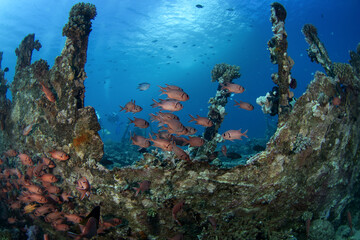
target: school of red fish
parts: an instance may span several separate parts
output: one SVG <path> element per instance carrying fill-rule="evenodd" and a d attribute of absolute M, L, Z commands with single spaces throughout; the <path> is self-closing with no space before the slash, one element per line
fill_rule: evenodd
<path fill-rule="evenodd" d="M 177 86 L 165 84 L 165 87 L 159 86 L 160 88 L 161 94 L 168 95 L 166 99 L 153 100 L 153 104 L 151 106 L 154 108 L 160 108 L 160 111 L 154 114 L 150 114 L 152 122 L 156 121 L 161 130 L 157 133 L 149 134 L 149 137 L 132 134 L 130 137 L 133 145 L 137 145 L 141 148 L 146 148 L 150 147 L 152 141 L 152 146 L 162 149 L 164 151 L 169 151 L 173 152 L 176 158 L 181 160 L 190 161 L 190 157 L 188 153 L 181 148 L 182 146 L 201 147 L 206 141 L 202 138 L 194 135 L 197 131 L 196 129 L 190 126 L 184 126 L 179 117 L 173 113 L 182 110 L 183 108 L 182 102 L 189 100 L 189 95 L 181 88 Z M 223 139 L 232 141 L 237 140 L 242 140 L 242 136 L 248 138 L 247 134 L 247 130 L 242 133 L 240 128 L 239 130 L 228 130 L 221 135 Z M 226 83 L 224 84 L 220 84 L 224 91 L 235 94 L 243 93 L 245 90 L 243 86 L 233 83 Z M 190 118 L 189 122 L 193 122 L 198 125 L 205 127 L 212 127 L 213 123 L 209 118 L 197 115 L 195 117 L 189 114 Z M 126 103 L 124 107 L 120 106 L 121 111 L 136 113 L 140 112 L 143 108 L 135 104 L 135 100 L 131 100 L 130 102 Z M 129 121 L 135 125 L 133 126 L 140 128 L 148 128 L 151 124 L 144 119 L 135 117 Z M 255 108 L 249 103 L 240 101 L 240 102 L 235 101 L 235 106 L 246 110 L 251 111 Z M 221 151 L 224 151 L 226 156 L 226 149 Z"/>
<path fill-rule="evenodd" d="M 60 150 L 54 150 L 44 154 L 42 158 L 36 157 L 36 159 L 23 152 L 18 152 L 12 148 L 3 153 L 0 162 L 1 171 L 0 174 L 0 200 L 6 203 L 12 215 L 8 218 L 8 224 L 16 224 L 24 221 L 23 218 L 24 213 L 33 219 L 37 218 L 50 224 L 56 231 L 68 231 L 71 225 L 78 225 L 83 229 L 83 233 L 89 231 L 100 233 L 107 229 L 121 224 L 121 220 L 116 218 L 101 222 L 100 226 L 96 226 L 89 224 L 83 226 L 79 225 L 82 220 L 86 213 L 66 212 L 62 211 L 62 205 L 68 203 L 70 199 L 76 197 L 61 188 L 61 176 L 52 174 L 57 161 L 67 161 L 70 157 L 68 154 Z M 90 197 L 91 187 L 87 179 L 83 175 L 74 186 L 80 193 L 81 201 L 85 196 Z M 94 229 L 86 229 L 86 226 L 92 227 Z M 47 233 L 43 239 L 48 239 Z"/>

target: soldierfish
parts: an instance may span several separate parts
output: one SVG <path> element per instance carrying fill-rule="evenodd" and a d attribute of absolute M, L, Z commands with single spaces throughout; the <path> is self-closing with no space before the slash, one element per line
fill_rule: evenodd
<path fill-rule="evenodd" d="M 153 139 L 151 135 L 149 133 L 150 141 L 152 141 L 154 143 L 153 147 L 158 147 L 165 151 L 170 151 L 172 150 L 172 146 L 169 140 L 165 139 L 157 138 L 158 139 Z"/>
<path fill-rule="evenodd" d="M 235 100 L 233 101 L 235 101 L 235 105 L 233 106 L 238 106 L 238 107 L 246 110 L 251 111 L 255 108 L 254 107 L 252 104 L 245 102 L 242 101 L 238 102 Z"/>
<path fill-rule="evenodd" d="M 190 113 L 189 115 L 190 117 L 192 119 L 188 121 L 190 122 L 195 121 L 196 123 L 197 124 L 205 127 L 209 127 L 213 126 L 213 122 L 208 118 L 204 117 L 199 117 L 201 116 L 197 115 L 197 118 L 193 117 Z"/>
<path fill-rule="evenodd" d="M 51 155 L 51 157 L 60 161 L 64 161 L 69 159 L 70 158 L 69 155 L 62 151 L 58 150 L 54 150 L 49 152 Z"/>
<path fill-rule="evenodd" d="M 126 112 L 132 112 L 130 111 L 134 110 L 134 109 L 136 105 L 135 104 L 135 100 L 131 100 L 130 102 L 126 103 L 127 104 L 123 107 L 121 106 L 118 106 L 122 109 L 120 111 L 126 110 L 124 111 Z"/>
<path fill-rule="evenodd" d="M 175 100 L 167 100 L 159 99 L 159 102 L 155 101 L 157 100 L 152 99 L 154 103 L 150 106 L 155 107 L 160 107 L 164 110 L 173 111 L 181 111 L 179 110 L 183 109 L 183 105 L 179 102 Z"/>
<path fill-rule="evenodd" d="M 181 226 L 181 224 L 178 220 L 177 217 L 177 213 L 182 210 L 183 207 L 185 203 L 186 202 L 182 200 L 175 205 L 174 206 L 172 210 L 172 215 L 174 220 Z"/>
<path fill-rule="evenodd" d="M 58 180 L 53 174 L 47 173 L 45 174 L 40 177 L 43 182 L 52 183 L 57 182 Z"/>
<path fill-rule="evenodd" d="M 161 89 L 162 94 L 166 94 L 168 98 L 173 99 L 180 101 L 185 101 L 189 100 L 189 98 L 188 94 L 184 92 L 181 90 L 175 90 L 169 89 L 171 90 L 165 90 Z"/>
<path fill-rule="evenodd" d="M 23 129 L 22 135 L 25 136 L 29 135 L 29 134 L 32 130 L 33 127 L 35 123 L 32 123 L 28 125 Z"/>
<path fill-rule="evenodd" d="M 77 184 L 76 190 L 77 189 L 80 191 L 81 195 L 80 200 L 81 200 L 86 196 L 90 197 L 90 188 L 91 188 L 90 184 L 86 178 L 87 177 L 84 177 L 80 178 L 77 182 L 78 186 Z"/>
<path fill-rule="evenodd" d="M 174 144 L 172 144 L 172 150 L 175 154 L 177 158 L 182 160 L 189 161 L 190 161 L 190 158 L 188 154 L 182 149 Z"/>
<path fill-rule="evenodd" d="M 241 86 L 237 84 L 231 83 L 226 83 L 222 84 L 219 84 L 223 87 L 221 88 L 224 89 L 228 90 L 228 92 L 235 93 L 243 93 L 245 91 L 244 87 Z"/>
<path fill-rule="evenodd" d="M 135 198 L 140 192 L 144 192 L 150 189 L 150 186 L 151 182 L 147 180 L 145 180 L 140 183 L 138 188 L 134 188 L 136 191 Z"/>
<path fill-rule="evenodd" d="M 227 149 L 226 145 L 223 145 L 221 149 L 222 152 L 225 157 L 227 157 Z"/>
<path fill-rule="evenodd" d="M 166 90 L 178 90 L 183 91 L 183 89 L 179 87 L 178 86 L 165 84 L 167 86 L 165 87 L 158 86 L 161 88 L 159 89 Z"/>
<path fill-rule="evenodd" d="M 55 103 L 56 101 L 56 99 L 52 91 L 41 82 L 40 83 L 42 87 L 42 90 L 44 93 L 47 99 L 51 102 Z"/>
<path fill-rule="evenodd" d="M 138 135 L 137 136 L 134 132 L 134 135 L 129 134 L 131 135 L 130 137 L 132 141 L 132 144 L 135 145 L 140 146 L 138 147 L 145 148 L 150 147 L 150 145 L 151 145 L 149 140 L 142 136 Z"/>
<path fill-rule="evenodd" d="M 33 162 L 31 158 L 26 154 L 20 153 L 18 156 L 22 164 L 26 166 L 33 166 Z"/>
<path fill-rule="evenodd" d="M 171 113 L 165 112 L 158 112 L 158 114 L 157 115 L 151 114 L 150 113 L 151 119 L 151 121 L 157 121 L 161 122 L 165 120 L 170 120 L 174 119 L 179 120 L 179 117 L 176 115 Z"/>
<path fill-rule="evenodd" d="M 189 136 L 189 140 L 187 141 L 191 147 L 201 147 L 203 144 L 204 146 L 205 140 L 200 137 L 193 137 Z"/>
<path fill-rule="evenodd" d="M 128 118 L 130 121 L 130 123 L 134 123 L 135 126 L 141 128 L 145 128 L 149 127 L 149 122 L 146 121 L 146 120 L 139 118 L 134 117 L 134 120 L 133 120 L 129 118 Z"/>
<path fill-rule="evenodd" d="M 222 136 L 225 140 L 229 140 L 232 141 L 238 139 L 238 140 L 242 140 L 241 136 L 242 138 L 243 136 L 247 138 L 249 137 L 246 134 L 248 130 L 246 130 L 246 131 L 242 133 L 240 128 L 240 130 L 229 130 L 222 134 Z"/>

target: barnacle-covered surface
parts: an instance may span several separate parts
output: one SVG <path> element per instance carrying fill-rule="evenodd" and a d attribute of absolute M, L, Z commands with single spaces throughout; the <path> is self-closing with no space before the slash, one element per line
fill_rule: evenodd
<path fill-rule="evenodd" d="M 71 201 L 56 206 L 60 211 L 87 214 L 96 205 L 101 205 L 101 215 L 103 219 L 114 217 L 122 219 L 122 224 L 107 230 L 95 239 L 166 239 L 183 232 L 185 239 L 282 239 L 306 239 L 305 224 L 308 219 L 316 223 L 321 219 L 326 219 L 326 224 L 338 229 L 345 216 L 345 210 L 359 190 L 359 154 L 360 102 L 358 90 L 351 85 L 339 90 L 337 77 L 333 78 L 317 71 L 307 90 L 296 102 L 287 118 L 283 120 L 263 151 L 250 158 L 246 164 L 229 169 L 221 169 L 204 161 L 183 162 L 179 161 L 171 162 L 170 156 L 160 159 L 155 151 L 144 154 L 141 161 L 157 163 L 109 170 L 99 163 L 103 155 L 103 144 L 98 134 L 100 127 L 93 107 L 83 107 L 86 53 L 90 22 L 95 16 L 95 6 L 87 4 L 76 4 L 71 11 L 69 22 L 64 29 L 68 38 L 61 55 L 56 58 L 55 65 L 49 70 L 44 60 L 22 66 L 16 73 L 11 89 L 14 97 L 11 106 L 11 114 L 6 115 L 6 123 L 2 135 L 1 151 L 13 148 L 26 153 L 34 159 L 49 155 L 49 151 L 54 149 L 61 150 L 70 155 L 70 159 L 63 162 L 56 161 L 56 167 L 52 171 L 60 180 L 56 185 L 75 196 Z M 34 223 L 50 234 L 51 239 L 68 239 L 65 233 L 61 233 L 40 218 L 34 218 Z M 91 185 L 91 196 L 80 200 L 75 182 L 81 177 L 85 177 Z M 219 87 L 215 100 L 210 100 L 211 106 L 216 106 L 216 114 L 223 118 L 221 107 L 227 102 Z M 48 101 L 41 89 L 40 80 L 56 95 L 56 103 Z M 144 180 L 151 181 L 150 189 L 135 196 L 135 188 Z M 183 211 L 178 212 L 175 220 L 172 212 L 173 206 L 184 201 Z M 24 136 L 21 131 L 32 122 L 36 123 L 29 135 Z M 341 90 L 341 104 L 335 107 L 331 100 Z M 9 157 L 8 161 L 13 167 L 19 164 L 17 157 Z M 278 5 L 274 5 L 281 13 L 278 18 L 284 22 L 286 16 Z M 217 222 L 216 231 L 208 220 L 211 215 Z M 218 134 L 212 134 L 207 137 L 209 141 L 218 141 Z M 34 38 L 24 45 L 29 44 L 18 49 L 29 49 L 34 42 Z M 78 35 L 71 29 L 76 26 L 85 31 Z M 359 79 L 354 75 L 350 83 L 358 84 Z M 74 223 L 70 231 L 79 231 Z M 22 171 L 26 172 L 26 166 L 21 166 Z M 316 236 L 310 239 L 323 239 Z M 24 219 L 30 222 L 30 216 Z"/>

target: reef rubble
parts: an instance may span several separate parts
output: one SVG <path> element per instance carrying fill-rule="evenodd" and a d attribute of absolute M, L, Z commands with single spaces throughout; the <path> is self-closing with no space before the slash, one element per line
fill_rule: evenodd
<path fill-rule="evenodd" d="M 227 169 L 218 168 L 207 161 L 177 161 L 174 166 L 169 159 L 160 160 L 154 153 L 143 153 L 143 160 L 153 164 L 130 166 L 109 170 L 100 163 L 104 155 L 103 144 L 98 133 L 100 127 L 94 108 L 84 106 L 86 54 L 92 20 L 96 15 L 95 5 L 80 3 L 71 8 L 69 22 L 65 25 L 63 33 L 67 38 L 63 51 L 55 60 L 54 66 L 50 69 L 45 60 L 40 60 L 31 64 L 31 53 L 38 44 L 33 35 L 26 37 L 17 50 L 18 61 L 14 79 L 10 87 L 13 98 L 11 104 L 5 97 L 7 88 L 3 70 L 0 71 L 0 90 L 1 152 L 6 153 L 10 148 L 28 155 L 39 165 L 42 157 L 51 157 L 50 151 L 56 150 L 64 152 L 71 157 L 65 161 L 55 160 L 56 167 L 48 170 L 60 180 L 54 184 L 74 197 L 68 201 L 62 201 L 55 204 L 59 211 L 86 215 L 95 206 L 100 205 L 102 222 L 114 217 L 121 219 L 121 224 L 105 230 L 93 239 L 167 239 L 182 233 L 184 239 L 296 239 L 321 239 L 312 232 L 307 233 L 306 225 L 314 226 L 320 221 L 325 221 L 332 231 L 345 223 L 348 206 L 360 206 L 355 198 L 359 193 L 360 155 L 359 146 L 360 112 L 358 51 L 352 53 L 351 65 L 337 66 L 341 71 L 332 75 L 317 72 L 305 92 L 293 105 L 281 113 L 286 113 L 264 150 L 251 157 L 246 164 Z M 67 234 L 31 214 L 24 214 L 21 209 L 11 209 L 13 214 L 35 224 L 54 239 L 68 239 Z M 281 67 L 285 72 L 284 79 L 278 74 L 285 90 L 280 90 L 280 98 L 288 99 L 288 92 L 291 61 L 284 53 L 285 48 L 280 51 L 284 56 L 280 60 L 287 63 Z M 20 164 L 18 156 L 3 155 L 9 167 L 18 169 L 24 176 L 30 167 Z M 76 182 L 84 176 L 90 185 L 89 196 L 81 200 Z M 0 194 L 1 204 L 10 201 L 21 194 L 21 189 L 12 188 L 11 195 Z M 286 13 L 277 3 L 272 5 L 280 24 L 285 21 Z M 152 182 L 150 187 L 136 196 L 134 188 L 144 181 Z M 278 42 L 287 39 L 283 27 L 276 27 L 274 34 Z M 5 186 L 5 168 L 2 164 L 1 186 Z M 46 95 L 52 93 L 56 99 L 53 103 Z M 340 96 L 340 104 L 334 104 L 333 99 Z M 280 107 L 288 106 L 288 102 L 280 101 Z M 71 224 L 71 230 L 77 231 L 77 224 Z M 227 98 L 221 97 L 215 108 L 222 106 L 219 101 Z M 30 125 L 30 131 L 24 134 L 24 129 Z M 0 219 L 5 219 L 10 215 L 5 213 Z M 210 141 L 218 136 L 208 136 Z M 275 35 L 281 30 L 283 35 Z M 19 178 L 12 176 L 13 181 Z M 359 223 L 354 221 L 357 228 Z"/>

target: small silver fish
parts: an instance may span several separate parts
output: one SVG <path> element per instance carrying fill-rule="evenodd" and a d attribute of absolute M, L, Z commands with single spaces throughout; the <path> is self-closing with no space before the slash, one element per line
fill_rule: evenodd
<path fill-rule="evenodd" d="M 145 83 L 140 83 L 137 88 L 138 89 L 141 91 L 145 91 L 149 89 L 150 85 L 149 83 L 143 82 Z"/>

